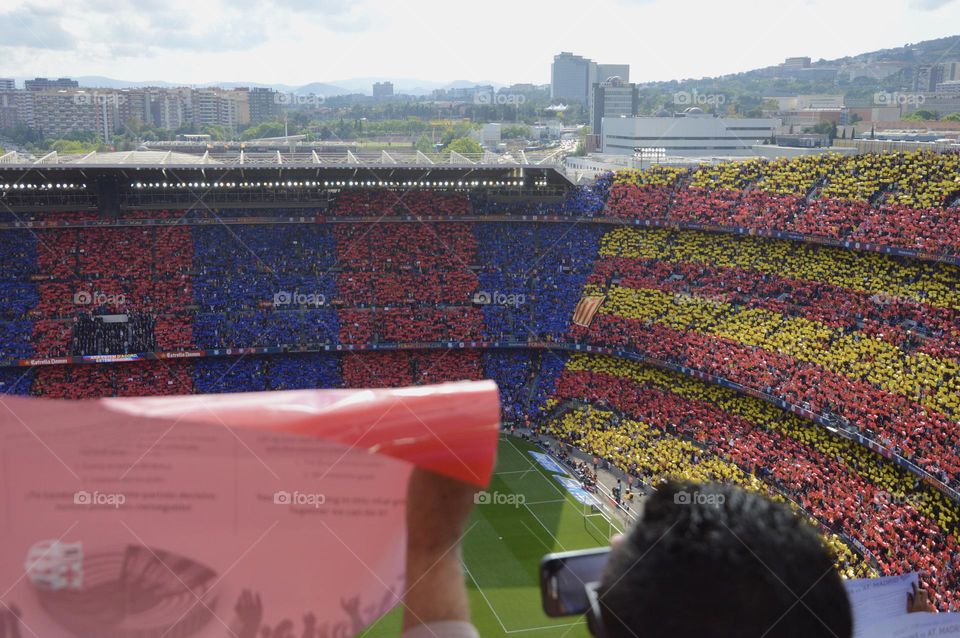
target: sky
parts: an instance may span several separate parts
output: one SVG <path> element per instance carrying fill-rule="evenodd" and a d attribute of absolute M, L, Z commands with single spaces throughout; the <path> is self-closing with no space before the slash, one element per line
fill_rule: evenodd
<path fill-rule="evenodd" d="M 471 3 L 425 0 L 0 0 L 0 77 L 96 75 L 131 81 L 159 80 L 185 84 L 240 81 L 298 86 L 313 82 L 335 83 L 346 78 L 413 78 L 433 82 L 474 81 L 549 83 L 551 57 L 569 50 L 602 63 L 630 63 L 632 82 L 718 76 L 779 63 L 791 55 L 830 59 L 960 33 L 960 0 L 550 0 L 487 0 Z"/>

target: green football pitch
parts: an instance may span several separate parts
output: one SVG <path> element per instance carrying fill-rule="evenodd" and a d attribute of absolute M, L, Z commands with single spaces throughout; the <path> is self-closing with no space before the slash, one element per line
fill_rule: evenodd
<path fill-rule="evenodd" d="M 583 506 L 574 500 L 550 474 L 542 468 L 527 451 L 539 449 L 504 434 L 500 442 L 497 468 L 488 492 L 503 495 L 497 500 L 510 502 L 477 505 L 464 540 L 464 558 L 473 621 L 483 637 L 582 638 L 589 636 L 583 617 L 552 619 L 545 616 L 541 608 L 538 575 L 539 560 L 547 553 L 606 545 L 612 530 L 606 520 L 598 516 L 585 517 Z M 385 616 L 361 635 L 370 638 L 395 638 L 400 635 L 401 609 L 397 608 Z M 526 503 L 519 505 L 509 495 L 522 496 Z"/>

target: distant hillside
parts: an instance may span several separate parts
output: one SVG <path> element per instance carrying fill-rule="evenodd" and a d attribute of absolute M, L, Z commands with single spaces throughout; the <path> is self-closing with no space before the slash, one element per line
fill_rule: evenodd
<path fill-rule="evenodd" d="M 829 61 L 820 61 L 816 64 L 827 66 L 835 66 L 850 62 L 866 62 L 889 61 L 903 62 L 911 64 L 929 64 L 960 59 L 960 35 L 905 45 L 897 48 L 885 49 Z"/>
<path fill-rule="evenodd" d="M 738 112 L 758 112 L 760 98 L 804 94 L 842 94 L 849 100 L 869 100 L 876 91 L 912 90 L 918 66 L 956 60 L 960 60 L 960 36 L 952 36 L 830 60 L 822 59 L 811 62 L 811 69 L 837 69 L 837 73 L 803 75 L 785 72 L 778 66 L 766 67 L 724 76 L 654 82 L 641 84 L 641 112 L 649 114 L 672 108 L 671 96 L 679 92 L 694 92 L 698 94 L 723 95 L 723 100 L 714 100 L 727 107 L 735 105 Z"/>
<path fill-rule="evenodd" d="M 359 93 L 371 96 L 374 82 L 389 81 L 393 83 L 395 92 L 412 95 L 429 95 L 433 90 L 469 87 L 480 85 L 491 85 L 495 88 L 501 88 L 504 84 L 492 81 L 479 81 L 457 80 L 450 82 L 439 82 L 408 78 L 373 77 L 351 78 L 330 83 L 315 82 L 300 86 L 277 83 L 267 83 L 243 81 L 213 81 L 191 84 L 159 80 L 122 80 L 101 76 L 79 76 L 74 78 L 83 87 L 119 89 L 146 87 L 172 88 L 180 86 L 233 88 L 240 87 L 264 87 L 283 92 L 291 92 L 302 95 L 311 94 L 329 97 Z M 21 84 L 33 76 L 14 78 Z"/>

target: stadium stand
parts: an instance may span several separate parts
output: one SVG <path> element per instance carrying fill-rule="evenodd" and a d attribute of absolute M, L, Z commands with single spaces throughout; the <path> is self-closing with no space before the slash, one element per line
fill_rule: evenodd
<path fill-rule="evenodd" d="M 701 466 L 701 458 L 714 455 L 789 496 L 832 531 L 854 538 L 864 546 L 885 575 L 907 568 L 921 571 L 932 588 L 938 591 L 940 606 L 956 606 L 960 565 L 956 537 L 960 507 L 891 464 L 878 464 L 866 450 L 791 416 L 786 416 L 764 402 L 688 378 L 615 358 L 578 355 L 571 359 L 558 383 L 553 410 L 562 402 L 587 402 L 601 413 L 552 425 L 551 431 L 587 450 L 608 459 L 649 484 L 667 476 L 710 476 L 729 481 L 732 467 Z M 613 420 L 602 412 L 614 410 L 621 416 Z M 676 436 L 693 443 L 688 445 L 676 441 Z"/>
<path fill-rule="evenodd" d="M 913 263 L 875 254 L 853 255 L 847 251 L 795 243 L 682 231 L 618 229 L 604 237 L 601 258 L 586 291 L 606 294 L 606 301 L 590 328 L 574 327 L 573 339 L 630 348 L 656 358 L 708 372 L 822 414 L 833 415 L 912 460 L 945 482 L 956 485 L 960 479 L 960 451 L 955 434 L 960 407 L 956 353 L 958 317 L 954 282 L 960 280 L 958 268 L 943 264 Z M 833 298 L 816 299 L 820 291 L 830 291 Z M 857 310 L 874 305 L 872 316 Z M 826 311 L 825 305 L 842 303 Z"/>
<path fill-rule="evenodd" d="M 918 473 L 960 488 L 960 267 L 949 258 L 960 254 L 958 155 L 905 153 L 732 162 L 687 169 L 660 166 L 602 177 L 595 185 L 540 199 L 510 195 L 367 188 L 345 190 L 318 208 L 207 208 L 121 211 L 122 227 L 88 226 L 102 217 L 89 211 L 18 215 L 2 221 L 49 220 L 69 225 L 35 230 L 0 228 L 0 360 L 43 365 L 0 367 L 0 392 L 62 398 L 249 391 L 320 387 L 383 387 L 489 377 L 500 383 L 504 423 L 541 428 L 654 484 L 667 476 L 729 481 L 789 499 L 829 530 L 845 576 L 919 570 L 942 610 L 958 608 L 960 506 Z M 861 435 L 917 466 L 913 474 L 872 450 L 763 400 L 636 362 L 567 352 L 574 347 L 608 347 L 717 377 L 771 400 L 785 402 Z M 103 357 L 181 351 L 190 358 L 63 366 L 62 357 Z M 601 295 L 604 302 L 588 327 L 570 322 L 583 295 Z M 899 256 L 822 243 L 826 239 L 937 253 Z M 793 241 L 748 235 L 773 232 L 797 233 Z M 644 228 L 647 221 L 669 223 L 671 228 Z M 189 225 L 151 225 L 177 218 Z M 437 215 L 454 221 L 419 221 Z"/>
<path fill-rule="evenodd" d="M 848 242 L 863 242 L 941 254 L 960 255 L 960 219 L 946 207 L 960 191 L 960 155 L 917 152 L 839 156 L 825 155 L 778 161 L 751 160 L 704 166 L 686 171 L 668 168 L 642 172 L 621 172 L 615 176 L 605 214 L 616 217 L 695 225 L 700 224 L 752 231 L 779 231 Z"/>

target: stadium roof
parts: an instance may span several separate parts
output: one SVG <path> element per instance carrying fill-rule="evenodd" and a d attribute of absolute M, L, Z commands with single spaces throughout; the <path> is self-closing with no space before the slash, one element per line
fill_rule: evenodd
<path fill-rule="evenodd" d="M 452 152 L 429 154 L 411 150 L 351 151 L 332 153 L 312 151 L 308 153 L 284 152 L 247 152 L 242 150 L 233 152 L 206 152 L 199 154 L 171 151 L 138 150 L 121 152 L 93 152 L 85 154 L 63 155 L 54 151 L 39 158 L 13 151 L 0 156 L 0 167 L 57 166 L 75 168 L 97 167 L 128 168 L 144 167 L 159 168 L 194 168 L 207 166 L 224 168 L 257 167 L 309 168 L 326 167 L 352 168 L 363 167 L 456 167 L 460 168 L 507 167 L 540 167 L 547 168 L 559 166 L 563 158 L 559 150 L 532 153 L 498 154 L 487 152 L 479 154 L 463 154 Z"/>
<path fill-rule="evenodd" d="M 78 167 L 93 166 L 123 166 L 146 165 L 150 166 L 219 164 L 220 162 L 208 157 L 179 152 L 161 151 L 93 152 L 85 154 L 76 154 L 62 155 L 54 151 L 38 158 L 26 154 L 11 152 L 0 157 L 0 164 L 45 166 L 54 165 L 69 165 Z"/>

